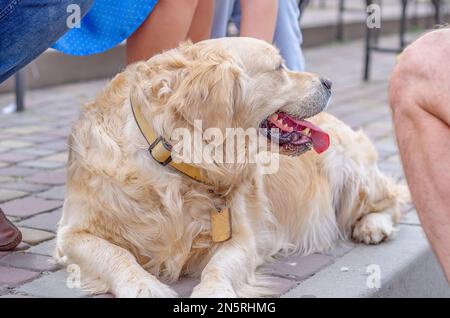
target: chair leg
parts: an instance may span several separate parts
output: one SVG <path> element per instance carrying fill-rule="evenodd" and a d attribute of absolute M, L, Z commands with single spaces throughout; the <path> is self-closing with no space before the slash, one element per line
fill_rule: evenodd
<path fill-rule="evenodd" d="M 364 77 L 364 81 L 368 81 L 370 77 L 370 73 L 371 55 L 371 49 L 370 45 L 371 39 L 371 34 L 372 32 L 368 27 L 366 31 L 365 48 L 365 60 Z"/>
<path fill-rule="evenodd" d="M 23 70 L 19 71 L 15 74 L 15 84 L 16 104 L 16 112 L 20 112 L 24 111 L 25 107 L 24 103 L 25 89 L 25 78 Z"/>
<path fill-rule="evenodd" d="M 370 77 L 370 71 L 372 47 L 371 48 L 372 42 L 372 30 L 373 29 L 369 28 L 366 24 L 365 48 L 364 69 L 364 73 L 363 77 L 364 81 L 368 81 Z M 366 0 L 366 6 L 369 7 L 373 2 L 373 0 Z M 369 17 L 370 13 L 368 13 Z"/>
<path fill-rule="evenodd" d="M 407 10 L 408 0 L 402 0 L 402 9 L 400 25 L 400 50 L 403 50 L 406 45 L 405 36 L 406 31 L 406 27 L 407 17 L 406 18 Z"/>
<path fill-rule="evenodd" d="M 338 18 L 337 29 L 336 39 L 339 41 L 343 41 L 344 35 L 344 24 L 343 17 L 345 9 L 345 0 L 339 0 Z"/>
<path fill-rule="evenodd" d="M 440 0 L 432 0 L 432 3 L 434 7 L 435 11 L 435 24 L 442 24 L 441 7 L 442 1 Z"/>

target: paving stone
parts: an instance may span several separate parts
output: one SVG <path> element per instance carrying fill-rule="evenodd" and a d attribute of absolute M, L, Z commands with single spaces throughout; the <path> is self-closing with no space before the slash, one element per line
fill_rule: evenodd
<path fill-rule="evenodd" d="M 10 166 L 5 168 L 0 168 L 0 176 L 19 177 L 23 177 L 31 175 L 36 173 L 38 171 L 37 170 L 25 167 Z"/>
<path fill-rule="evenodd" d="M 40 198 L 30 196 L 28 197 L 9 201 L 2 205 L 4 212 L 8 215 L 19 217 L 27 217 L 36 214 L 53 210 L 62 206 L 63 201 L 51 200 L 47 200 Z"/>
<path fill-rule="evenodd" d="M 47 199 L 62 200 L 64 200 L 65 196 L 65 186 L 56 186 L 58 187 L 53 187 L 46 191 L 38 194 L 36 195 L 39 197 Z"/>
<path fill-rule="evenodd" d="M 19 166 L 23 166 L 28 167 L 39 169 L 56 169 L 61 168 L 65 166 L 64 162 L 53 161 L 39 160 L 30 160 L 32 161 L 27 161 L 19 163 Z"/>
<path fill-rule="evenodd" d="M 56 232 L 57 228 L 57 224 L 61 217 L 62 211 L 63 210 L 59 209 L 53 212 L 40 214 L 18 223 L 19 226 L 43 230 L 51 232 Z"/>
<path fill-rule="evenodd" d="M 33 159 L 34 157 L 30 155 L 19 154 L 11 152 L 7 152 L 9 153 L 1 153 L 0 156 L 0 161 L 4 162 L 15 163 Z"/>
<path fill-rule="evenodd" d="M 19 245 L 15 247 L 14 252 L 20 251 L 24 251 L 28 249 L 29 249 L 30 245 L 25 242 L 21 242 L 20 244 L 19 242 Z"/>
<path fill-rule="evenodd" d="M 0 202 L 8 201 L 10 200 L 19 198 L 24 196 L 28 194 L 28 193 L 25 192 L 12 190 L 0 189 Z"/>
<path fill-rule="evenodd" d="M 23 148 L 16 150 L 15 149 L 15 153 L 29 155 L 31 155 L 35 157 L 43 156 L 47 156 L 55 153 L 57 151 L 53 150 L 40 148 L 39 146 L 35 146 L 31 148 Z"/>
<path fill-rule="evenodd" d="M 18 181 L 2 183 L 0 182 L 0 188 L 14 190 L 19 190 L 31 193 L 40 192 L 44 191 L 50 188 L 50 185 L 40 184 L 36 183 L 32 183 L 24 181 Z"/>
<path fill-rule="evenodd" d="M 31 245 L 36 245 L 40 243 L 51 239 L 55 237 L 54 233 L 49 232 L 35 229 L 19 227 L 21 228 L 19 228 L 22 233 L 22 241 Z"/>
<path fill-rule="evenodd" d="M 420 220 L 416 211 L 417 210 L 411 210 L 406 213 L 405 213 L 403 217 L 399 223 L 401 224 L 410 225 L 415 225 L 420 226 L 421 224 Z"/>
<path fill-rule="evenodd" d="M 30 182 L 54 185 L 60 185 L 65 184 L 66 178 L 66 172 L 41 172 L 29 177 L 28 176 L 26 180 Z"/>
<path fill-rule="evenodd" d="M 370 130 L 386 132 L 390 132 L 392 136 L 393 130 L 393 125 L 391 120 L 384 120 L 382 121 L 377 121 L 369 124 L 363 129 L 366 131 Z"/>
<path fill-rule="evenodd" d="M 388 157 L 398 153 L 398 149 L 392 137 L 388 137 L 375 142 L 375 146 L 378 152 L 381 157 Z"/>
<path fill-rule="evenodd" d="M 0 141 L 0 147 L 11 149 L 19 148 L 23 148 L 32 146 L 33 144 L 29 142 L 20 141 L 12 140 L 2 140 L 4 141 Z"/>
<path fill-rule="evenodd" d="M 44 157 L 41 158 L 42 160 L 53 161 L 63 162 L 66 163 L 68 159 L 68 154 L 67 152 L 63 152 L 61 153 L 57 153 L 57 154 Z M 1 156 L 0 159 L 1 161 Z"/>
<path fill-rule="evenodd" d="M 93 298 L 115 298 L 114 295 L 108 293 L 106 294 L 101 294 L 93 296 Z"/>
<path fill-rule="evenodd" d="M 5 167 L 10 166 L 10 164 L 5 162 L 1 162 L 0 160 L 0 168 L 4 168 Z"/>
<path fill-rule="evenodd" d="M 48 149 L 60 151 L 66 150 L 68 149 L 68 145 L 66 140 L 58 140 L 58 141 L 46 143 L 41 144 L 40 147 L 42 147 L 44 149 Z"/>
<path fill-rule="evenodd" d="M 27 252 L 34 253 L 32 254 L 37 254 L 49 256 L 53 257 L 56 247 L 56 239 L 51 239 L 53 240 L 46 241 L 37 245 L 31 247 Z"/>
<path fill-rule="evenodd" d="M 389 134 L 393 134 L 392 133 L 391 131 L 386 131 L 375 129 L 370 129 L 364 128 L 363 131 L 368 135 L 370 139 L 374 140 L 381 139 L 385 137 Z"/>
<path fill-rule="evenodd" d="M 355 128 L 357 128 L 368 125 L 377 121 L 377 120 L 382 116 L 378 115 L 371 114 L 364 110 L 365 111 L 361 112 L 351 113 L 347 115 L 342 117 L 342 121 L 343 120 L 349 125 Z"/>
<path fill-rule="evenodd" d="M 65 270 L 61 270 L 56 272 L 45 275 L 29 283 L 23 285 L 16 291 L 32 295 L 51 298 L 77 298 L 90 296 L 91 294 L 82 290 L 75 288 L 67 288 L 67 282 L 68 274 Z"/>
<path fill-rule="evenodd" d="M 18 139 L 23 141 L 27 141 L 35 143 L 41 143 L 54 141 L 61 137 L 59 137 L 51 134 L 47 134 L 39 133 L 40 134 L 30 135 L 26 135 L 15 137 Z"/>
<path fill-rule="evenodd" d="M 32 125 L 28 126 L 24 126 L 9 128 L 4 130 L 4 132 L 16 135 L 21 135 L 30 134 L 34 133 L 41 132 L 48 130 L 48 127 L 41 126 L 37 125 Z"/>
<path fill-rule="evenodd" d="M 288 279 L 299 281 L 303 280 L 311 276 L 315 273 L 319 271 L 323 268 L 331 264 L 333 260 L 331 256 L 319 254 L 313 254 L 306 256 L 294 256 L 279 260 L 271 264 L 267 265 L 263 267 L 263 271 L 271 275 Z"/>
<path fill-rule="evenodd" d="M 49 257 L 30 253 L 25 253 L 22 252 L 18 253 L 14 253 L 4 257 L 0 259 L 0 265 L 31 270 L 34 271 L 53 271 L 60 268 L 54 261 L 54 260 Z"/>
<path fill-rule="evenodd" d="M 9 182 L 13 182 L 17 180 L 18 179 L 10 176 L 0 176 L 0 186 L 1 186 L 5 183 Z"/>
<path fill-rule="evenodd" d="M 189 297 L 191 294 L 194 287 L 199 284 L 200 280 L 199 278 L 189 277 L 183 277 L 175 283 L 171 285 L 171 288 L 176 291 L 179 296 L 185 298 Z"/>
<path fill-rule="evenodd" d="M 403 213 L 405 214 L 413 210 L 415 210 L 415 206 L 411 203 L 407 203 L 409 204 L 403 204 L 401 207 L 402 214 Z"/>
<path fill-rule="evenodd" d="M 32 298 L 34 297 L 29 295 L 15 294 L 4 294 L 6 295 L 1 295 L 0 298 Z"/>
<path fill-rule="evenodd" d="M 397 164 L 390 163 L 385 161 L 381 161 L 378 165 L 381 171 L 389 175 L 399 178 L 404 176 L 404 174 L 402 166 Z"/>
<path fill-rule="evenodd" d="M 70 134 L 72 125 L 73 124 L 73 120 L 69 120 L 66 124 L 64 128 L 58 130 L 54 130 L 48 133 L 53 135 L 61 138 L 61 137 L 67 140 L 67 138 Z"/>
<path fill-rule="evenodd" d="M 32 125 L 41 127 L 45 127 L 45 129 L 49 129 L 48 122 L 51 121 L 52 117 L 46 116 L 42 116 L 39 111 L 35 111 L 37 110 L 35 106 L 36 106 L 33 102 L 29 101 L 29 104 L 27 104 L 31 107 L 27 109 L 27 112 L 21 113 L 20 119 L 16 117 L 17 121 L 17 124 L 21 124 L 22 125 L 27 124 L 28 126 Z M 42 132 L 40 132 L 40 134 L 45 134 Z M 42 123 L 46 123 L 43 126 Z"/>
<path fill-rule="evenodd" d="M 8 216 L 8 219 L 13 222 L 19 222 L 20 220 L 21 219 L 16 217 L 10 216 Z"/>
<path fill-rule="evenodd" d="M 270 290 L 273 291 L 274 295 L 279 296 L 287 292 L 298 285 L 299 282 L 294 280 L 279 277 L 273 276 L 268 279 L 268 281 L 270 285 Z"/>
<path fill-rule="evenodd" d="M 385 161 L 389 163 L 396 164 L 394 165 L 401 166 L 402 164 L 402 163 L 399 155 L 396 155 L 388 157 Z"/>
<path fill-rule="evenodd" d="M 4 266 L 0 266 L 0 286 L 7 287 L 14 287 L 19 285 L 25 282 L 33 279 L 39 276 L 39 273 L 23 269 L 16 268 Z"/>
<path fill-rule="evenodd" d="M 9 254 L 11 252 L 1 251 L 0 252 L 0 258 Z"/>
<path fill-rule="evenodd" d="M 342 242 L 340 242 L 331 250 L 323 254 L 330 256 L 335 259 L 336 258 L 341 257 L 350 251 L 357 245 L 352 242 L 346 241 Z"/>
<path fill-rule="evenodd" d="M 15 137 L 15 135 L 13 134 L 0 132 L 0 139 L 4 140 L 7 139 L 11 139 Z M 2 127 L 1 125 L 0 127 Z"/>

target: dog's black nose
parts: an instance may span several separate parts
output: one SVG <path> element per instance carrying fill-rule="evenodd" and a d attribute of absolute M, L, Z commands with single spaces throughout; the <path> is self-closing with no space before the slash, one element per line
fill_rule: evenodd
<path fill-rule="evenodd" d="M 322 78 L 320 79 L 322 84 L 327 90 L 331 90 L 332 86 L 332 84 L 331 80 L 330 80 L 326 78 Z"/>

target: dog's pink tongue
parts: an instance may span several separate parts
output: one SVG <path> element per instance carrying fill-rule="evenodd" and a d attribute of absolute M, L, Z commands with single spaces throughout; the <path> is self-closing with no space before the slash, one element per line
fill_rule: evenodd
<path fill-rule="evenodd" d="M 311 131 L 311 138 L 313 143 L 313 147 L 316 152 L 320 154 L 321 153 L 322 153 L 328 149 L 330 145 L 330 138 L 328 134 L 312 123 L 305 120 L 295 120 L 296 123 L 302 126 L 309 128 Z"/>

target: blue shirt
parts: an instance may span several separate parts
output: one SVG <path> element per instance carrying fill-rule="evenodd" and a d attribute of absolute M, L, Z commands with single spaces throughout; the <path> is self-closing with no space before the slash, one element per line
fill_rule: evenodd
<path fill-rule="evenodd" d="M 112 48 L 128 38 L 142 24 L 152 11 L 158 0 L 96 0 L 90 11 L 86 14 L 82 20 L 79 28 L 73 28 L 55 43 L 54 48 L 64 53 L 78 56 L 94 54 L 103 52 Z"/>

